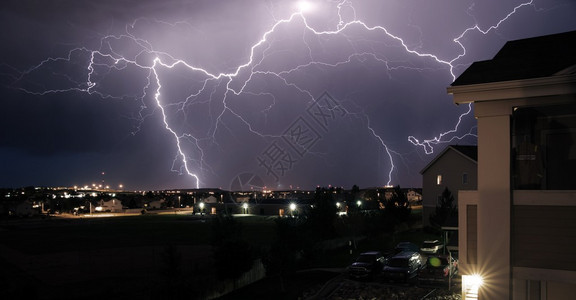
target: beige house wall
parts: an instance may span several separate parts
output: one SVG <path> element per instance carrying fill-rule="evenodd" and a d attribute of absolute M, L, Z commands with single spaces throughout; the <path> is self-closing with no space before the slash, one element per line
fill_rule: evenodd
<path fill-rule="evenodd" d="M 482 271 L 486 286 L 492 286 L 492 289 L 479 289 L 479 298 L 484 299 L 509 299 L 510 273 L 511 268 L 510 261 L 510 180 L 510 114 L 502 115 L 485 116 L 478 118 L 478 170 L 478 230 L 477 234 L 478 240 L 478 259 L 484 269 Z M 477 106 L 490 105 L 481 103 Z"/>
<path fill-rule="evenodd" d="M 470 264 L 466 259 L 469 231 L 466 216 L 459 213 L 459 241 L 461 268 L 461 275 L 481 274 L 485 283 L 479 290 L 478 299 L 573 299 L 576 292 L 576 272 L 573 260 L 569 253 L 576 242 L 576 229 L 569 225 L 576 223 L 576 217 L 572 213 L 576 204 L 576 191 L 514 191 L 511 187 L 511 116 L 515 106 L 549 105 L 561 103 L 574 103 L 576 99 L 576 74 L 534 79 L 451 87 L 448 91 L 453 94 L 456 103 L 475 102 L 475 115 L 478 121 L 478 188 L 476 192 L 459 192 L 459 211 L 477 202 L 477 264 Z M 542 216 L 551 222 L 540 222 L 540 227 L 535 234 L 543 238 L 547 229 L 551 232 L 561 227 L 561 236 L 557 236 L 555 243 L 566 243 L 564 248 L 559 245 L 550 245 L 549 249 L 537 255 L 521 251 L 541 251 L 530 248 L 529 230 L 536 231 L 530 221 L 522 218 L 532 218 L 531 211 L 538 206 L 541 210 Z M 547 254 L 559 256 L 549 261 L 542 257 Z M 523 261 L 518 265 L 514 265 L 515 254 Z M 566 211 L 560 214 L 561 218 L 553 219 L 566 206 Z M 564 265 L 560 261 L 562 257 L 569 258 Z M 514 210 L 520 212 L 519 219 L 514 216 Z M 533 245 L 544 249 L 545 245 L 537 243 Z M 536 207 L 516 207 L 515 206 L 531 205 Z M 515 237 L 514 232 L 519 232 L 522 236 Z"/>
<path fill-rule="evenodd" d="M 425 227 L 430 225 L 429 217 L 435 212 L 437 204 L 438 198 L 443 192 L 446 187 L 449 189 L 454 197 L 456 207 L 458 207 L 458 191 L 463 190 L 475 190 L 477 187 L 477 168 L 476 163 L 453 150 L 449 150 L 423 173 L 423 193 L 422 197 L 423 211 L 423 216 L 422 220 Z M 468 177 L 468 183 L 464 184 L 461 179 L 464 172 Z M 442 183 L 437 185 L 437 176 L 442 174 Z"/>

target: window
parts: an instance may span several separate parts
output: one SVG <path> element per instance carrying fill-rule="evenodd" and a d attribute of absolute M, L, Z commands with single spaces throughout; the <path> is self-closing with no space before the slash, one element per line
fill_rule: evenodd
<path fill-rule="evenodd" d="M 468 175 L 467 173 L 463 173 L 462 176 L 462 184 L 468 184 Z"/>
<path fill-rule="evenodd" d="M 529 189 L 538 190 L 542 189 L 553 190 L 559 190 L 576 189 L 576 172 L 572 171 L 576 168 L 576 104 L 567 104 L 533 107 L 521 107 L 514 110 L 512 117 L 512 145 L 513 181 L 515 189 Z"/>
<path fill-rule="evenodd" d="M 466 205 L 466 229 L 465 227 L 466 233 L 466 246 L 467 250 L 466 257 L 466 264 L 477 264 L 477 205 Z"/>
<path fill-rule="evenodd" d="M 442 183 L 442 175 L 437 175 L 437 185 L 441 185 Z"/>

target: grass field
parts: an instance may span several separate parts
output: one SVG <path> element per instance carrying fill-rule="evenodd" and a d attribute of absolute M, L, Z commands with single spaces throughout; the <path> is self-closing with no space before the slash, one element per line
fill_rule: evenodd
<path fill-rule="evenodd" d="M 164 299 L 174 291 L 180 291 L 183 298 L 192 299 L 195 290 L 209 285 L 214 275 L 212 268 L 212 250 L 209 245 L 212 233 L 210 218 L 190 215 L 160 214 L 150 214 L 121 217 L 100 217 L 66 218 L 56 217 L 0 220 L 0 279 L 4 288 L 0 290 L 0 299 L 18 299 L 25 296 L 29 299 L 130 299 Z M 275 222 L 267 217 L 246 216 L 236 218 L 243 229 L 243 237 L 254 245 L 268 245 L 275 235 Z M 167 253 L 173 248 L 176 267 L 167 261 Z M 175 272 L 177 267 L 177 277 L 171 277 L 170 272 Z M 182 298 L 172 294 L 173 299 Z"/>
<path fill-rule="evenodd" d="M 82 293 L 82 299 L 123 299 L 138 295 L 140 299 L 163 299 L 166 293 L 181 290 L 188 300 L 195 287 L 210 284 L 213 249 L 209 246 L 212 232 L 211 218 L 182 214 L 148 214 L 122 217 L 40 218 L 0 220 L 0 278 L 9 288 L 0 291 L 0 298 L 26 296 L 31 299 L 66 299 L 67 292 Z M 358 238 L 351 255 L 348 245 L 323 252 L 308 268 L 344 269 L 361 252 L 375 250 L 387 251 L 400 241 L 410 241 L 419 244 L 423 240 L 437 237 L 418 230 L 407 230 L 399 233 L 368 238 Z M 297 273 L 289 282 L 285 292 L 279 292 L 278 279 L 267 278 L 247 289 L 239 290 L 238 293 L 251 293 L 263 299 L 273 294 L 278 299 L 293 299 L 306 290 L 325 281 L 334 276 L 334 272 Z M 276 237 L 275 217 L 257 216 L 237 216 L 236 220 L 242 228 L 242 238 L 257 247 L 269 245 Z M 163 275 L 167 265 L 165 259 L 169 247 L 175 247 L 182 274 L 177 285 L 172 289 L 174 282 Z M 225 299 L 235 299 L 234 295 L 241 297 L 245 294 L 233 294 Z M 23 282 L 30 282 L 33 286 L 28 288 Z"/>
<path fill-rule="evenodd" d="M 1 238 L 0 243 L 28 254 L 33 254 L 68 251 L 73 250 L 92 250 L 106 248 L 174 245 L 205 245 L 210 243 L 211 229 L 211 223 L 209 219 L 202 220 L 199 216 L 167 214 L 163 215 L 150 215 L 119 217 L 93 218 L 76 218 L 66 219 L 54 217 L 49 219 L 25 219 L 14 221 L 0 221 L 0 228 L 5 229 L 0 232 Z M 237 218 L 243 229 L 243 235 L 246 240 L 256 245 L 268 244 L 274 235 L 274 223 L 272 219 L 266 217 L 251 216 Z"/>

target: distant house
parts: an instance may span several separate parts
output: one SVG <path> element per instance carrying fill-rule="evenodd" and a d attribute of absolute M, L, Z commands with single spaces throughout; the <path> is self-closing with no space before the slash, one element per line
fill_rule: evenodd
<path fill-rule="evenodd" d="M 14 207 L 14 211 L 15 215 L 20 216 L 30 216 L 37 215 L 38 213 L 38 209 L 33 208 L 33 204 L 28 201 L 24 201 L 19 203 Z"/>
<path fill-rule="evenodd" d="M 211 195 L 201 200 L 206 203 L 211 203 L 213 204 L 218 203 L 218 198 L 217 198 L 213 195 Z"/>
<path fill-rule="evenodd" d="M 156 200 L 153 200 L 147 203 L 146 208 L 153 209 L 159 209 L 163 207 L 165 200 L 166 199 L 160 199 Z"/>
<path fill-rule="evenodd" d="M 420 192 L 414 189 L 409 189 L 406 194 L 407 200 L 411 203 L 418 203 L 422 201 L 422 199 L 421 190 Z"/>
<path fill-rule="evenodd" d="M 576 56 L 576 31 L 563 33 L 508 42 L 491 60 L 474 63 L 452 83 L 448 90 L 457 104 L 473 103 L 478 126 L 478 185 L 476 190 L 459 192 L 459 272 L 462 276 L 462 299 L 574 299 L 576 294 Z M 479 277 L 483 279 L 483 284 L 479 285 Z"/>
<path fill-rule="evenodd" d="M 440 153 L 420 172 L 423 177 L 423 193 L 422 197 L 423 213 L 423 226 L 430 226 L 430 217 L 434 212 L 440 198 L 445 189 L 448 188 L 454 197 L 456 206 L 458 202 L 458 191 L 463 190 L 475 190 L 477 186 L 477 146 L 450 145 Z"/>
<path fill-rule="evenodd" d="M 100 205 L 101 206 L 97 207 L 97 210 L 104 212 L 106 212 L 119 213 L 123 211 L 122 209 L 123 209 L 121 202 L 117 199 L 112 199 L 107 201 L 102 200 L 100 201 Z"/>

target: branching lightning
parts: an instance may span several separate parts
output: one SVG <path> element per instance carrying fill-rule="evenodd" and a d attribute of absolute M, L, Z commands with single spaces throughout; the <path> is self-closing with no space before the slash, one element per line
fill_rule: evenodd
<path fill-rule="evenodd" d="M 316 95 L 288 79 L 291 74 L 312 66 L 336 67 L 351 63 L 354 58 L 364 58 L 369 57 L 380 62 L 388 68 L 401 68 L 389 66 L 387 60 L 374 53 L 363 51 L 352 53 L 345 59 L 335 62 L 330 62 L 312 58 L 306 63 L 291 66 L 279 71 L 264 68 L 263 62 L 273 42 L 272 38 L 282 26 L 302 22 L 305 33 L 315 36 L 339 36 L 350 33 L 351 29 L 381 34 L 385 38 L 395 41 L 406 54 L 433 61 L 441 68 L 447 69 L 452 79 L 456 79 L 455 68 L 457 61 L 466 55 L 466 46 L 460 41 L 471 32 L 486 34 L 496 29 L 524 7 L 534 6 L 533 0 L 518 5 L 496 24 L 484 30 L 477 24 L 465 29 L 453 41 L 462 51 L 456 56 L 446 60 L 437 54 L 423 52 L 410 47 L 402 37 L 379 25 L 370 25 L 357 18 L 357 13 L 351 0 L 344 0 L 334 3 L 338 15 L 332 30 L 318 30 L 311 25 L 307 16 L 314 13 L 315 3 L 310 1 L 299 1 L 294 12 L 284 19 L 276 20 L 251 47 L 244 62 L 233 68 L 231 72 L 213 73 L 204 68 L 191 64 L 168 53 L 155 50 L 151 43 L 139 37 L 130 30 L 137 26 L 135 22 L 126 26 L 126 33 L 118 35 L 108 35 L 101 38 L 100 49 L 77 48 L 70 50 L 65 57 L 46 59 L 28 70 L 23 72 L 16 81 L 24 81 L 28 75 L 51 64 L 74 63 L 85 60 L 85 76 L 82 80 L 69 78 L 70 87 L 58 89 L 40 90 L 21 87 L 24 92 L 40 95 L 52 93 L 79 92 L 86 93 L 104 98 L 122 99 L 128 96 L 138 98 L 142 104 L 140 116 L 142 122 L 146 117 L 143 113 L 149 96 L 162 116 L 164 128 L 173 136 L 176 152 L 171 170 L 191 176 L 197 189 L 203 184 L 198 172 L 211 169 L 204 159 L 205 154 L 204 141 L 211 141 L 215 143 L 217 131 L 225 130 L 226 124 L 223 120 L 225 114 L 230 114 L 246 126 L 251 133 L 264 138 L 280 137 L 282 135 L 259 132 L 250 122 L 228 104 L 229 97 L 255 93 L 246 89 L 255 76 L 270 76 L 278 78 L 288 87 L 296 90 L 313 101 Z M 201 135 L 178 129 L 172 124 L 167 108 L 185 113 L 184 108 L 197 102 L 197 98 L 209 104 L 217 100 L 219 105 L 213 116 L 214 121 L 207 134 Z M 147 73 L 147 84 L 143 86 L 139 95 L 113 95 L 100 90 L 97 70 L 120 71 L 131 68 Z M 183 69 L 201 80 L 199 86 L 184 99 L 176 103 L 167 103 L 164 95 L 166 82 L 162 78 L 164 72 L 169 72 L 175 68 Z M 421 139 L 409 135 L 408 141 L 414 145 L 423 148 L 426 154 L 433 154 L 435 146 L 466 137 L 476 136 L 473 128 L 463 134 L 459 134 L 461 121 L 472 112 L 471 104 L 467 110 L 460 115 L 454 127 L 431 138 Z M 382 136 L 372 127 L 372 123 L 367 114 L 362 114 L 366 129 L 386 153 L 390 164 L 385 182 L 388 186 L 392 183 L 395 166 L 393 157 L 401 155 L 389 147 Z M 138 52 L 130 56 L 124 55 L 112 46 L 114 42 L 129 42 L 139 48 Z M 275 104 L 274 93 L 259 92 L 260 95 L 266 95 L 273 99 L 271 106 Z M 352 17 L 345 18 L 343 12 L 345 8 Z M 360 115 L 351 112 L 344 109 L 347 115 Z M 223 92 L 218 92 L 218 87 L 223 88 Z"/>

